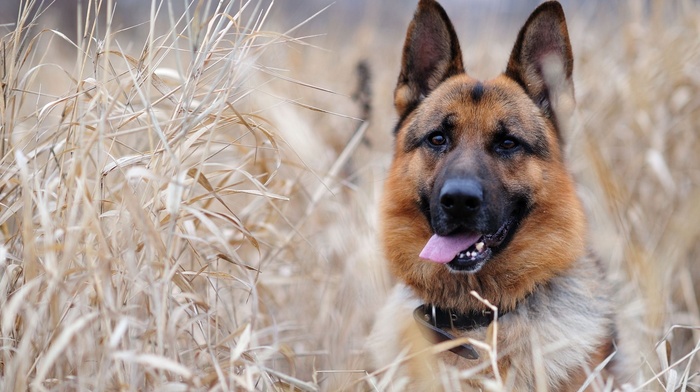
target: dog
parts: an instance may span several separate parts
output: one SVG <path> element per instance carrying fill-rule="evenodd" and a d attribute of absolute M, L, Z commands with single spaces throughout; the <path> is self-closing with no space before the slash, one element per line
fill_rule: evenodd
<path fill-rule="evenodd" d="M 573 56 L 563 9 L 557 1 L 545 2 L 535 9 L 519 32 L 504 73 L 484 82 L 466 74 L 456 32 L 444 9 L 435 0 L 421 0 L 407 32 L 394 100 L 398 116 L 393 156 L 380 206 L 380 235 L 390 272 L 399 281 L 377 318 L 369 341 L 378 367 L 398 361 L 410 381 L 408 385 L 416 390 L 442 389 L 440 378 L 435 375 L 446 366 L 473 370 L 464 382 L 464 387 L 483 388 L 485 380 L 499 382 L 507 390 L 524 391 L 544 390 L 557 391 L 598 390 L 609 382 L 620 383 L 626 360 L 617 340 L 616 310 L 603 267 L 587 241 L 587 221 L 572 178 L 565 165 L 563 135 L 574 109 Z M 430 351 L 441 351 L 436 357 L 419 355 Z M 438 348 L 432 344 L 449 341 Z"/>

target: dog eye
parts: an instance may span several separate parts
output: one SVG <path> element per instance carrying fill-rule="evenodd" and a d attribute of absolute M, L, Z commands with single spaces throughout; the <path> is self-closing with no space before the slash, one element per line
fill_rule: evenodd
<path fill-rule="evenodd" d="M 506 138 L 498 142 L 496 146 L 496 150 L 503 152 L 508 152 L 512 151 L 516 149 L 520 146 L 520 144 L 517 139 L 511 138 Z"/>
<path fill-rule="evenodd" d="M 507 139 L 503 141 L 502 141 L 499 146 L 500 148 L 508 150 L 516 147 L 517 146 L 517 142 L 511 139 Z"/>
<path fill-rule="evenodd" d="M 434 131 L 427 136 L 427 140 L 430 145 L 436 147 L 441 147 L 447 144 L 447 138 L 445 134 L 441 131 Z"/>

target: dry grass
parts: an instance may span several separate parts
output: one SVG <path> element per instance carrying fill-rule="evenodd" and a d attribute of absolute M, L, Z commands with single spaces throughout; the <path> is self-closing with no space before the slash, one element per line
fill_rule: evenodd
<path fill-rule="evenodd" d="M 45 29 L 44 3 L 25 0 L 16 24 L 4 30 L 0 45 L 0 390 L 291 390 L 374 389 L 393 383 L 391 366 L 369 375 L 362 342 L 390 283 L 383 270 L 375 235 L 376 201 L 389 155 L 393 117 L 391 101 L 402 37 L 413 4 L 401 4 L 401 23 L 387 33 L 379 18 L 326 38 L 304 36 L 304 18 L 284 27 L 267 2 L 249 1 L 197 2 L 185 13 L 154 1 L 144 37 L 117 28 L 109 15 L 114 1 L 89 0 L 81 11 L 80 35 L 72 41 L 63 31 Z M 700 133 L 700 11 L 695 4 L 653 2 L 648 13 L 631 0 L 610 29 L 604 20 L 581 17 L 567 8 L 577 61 L 578 126 L 569 138 L 570 160 L 590 215 L 593 238 L 618 284 L 628 322 L 623 334 L 637 342 L 643 376 L 631 390 L 698 390 L 700 335 L 700 224 Z M 514 30 L 508 27 L 501 36 L 462 42 L 468 67 L 479 77 L 490 77 L 503 68 Z M 374 111 L 363 126 L 363 107 L 351 98 L 356 85 L 355 66 L 365 58 L 371 66 Z M 337 22 L 331 11 L 316 16 L 316 28 Z M 446 383 L 471 375 L 445 370 Z M 368 12 L 386 11 L 387 6 L 371 5 Z M 494 391 L 504 387 L 494 379 Z"/>

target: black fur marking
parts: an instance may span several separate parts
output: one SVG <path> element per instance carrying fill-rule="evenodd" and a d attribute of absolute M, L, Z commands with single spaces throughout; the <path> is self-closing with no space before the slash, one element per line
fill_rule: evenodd
<path fill-rule="evenodd" d="M 527 130 L 528 134 L 527 136 L 523 137 L 511 132 L 503 121 L 499 122 L 498 129 L 493 137 L 493 144 L 495 145 L 507 138 L 510 137 L 517 139 L 524 151 L 529 154 L 534 155 L 547 161 L 551 156 L 546 140 L 545 131 L 541 129 Z"/>
<path fill-rule="evenodd" d="M 506 248 L 515 236 L 518 231 L 521 224 L 533 210 L 534 206 L 530 198 L 530 195 L 525 194 L 525 195 L 516 196 L 514 199 L 514 209 L 511 214 L 511 218 L 513 221 L 512 225 L 503 241 L 497 247 L 492 249 L 494 256 Z"/>
<path fill-rule="evenodd" d="M 538 130 L 532 131 L 538 134 L 534 142 L 530 146 L 532 154 L 533 154 L 545 160 L 551 159 L 551 153 L 549 150 L 545 136 L 545 131 L 540 129 L 536 129 Z"/>
<path fill-rule="evenodd" d="M 421 191 L 420 196 L 420 198 L 417 204 L 419 209 L 423 214 L 426 218 L 427 222 L 431 222 L 430 201 L 430 196 L 429 192 L 425 191 Z"/>
<path fill-rule="evenodd" d="M 485 90 L 484 86 L 481 82 L 477 82 L 474 86 L 471 91 L 471 98 L 474 103 L 478 103 L 480 101 L 484 94 Z"/>
<path fill-rule="evenodd" d="M 409 105 L 404 113 L 402 113 L 393 131 L 393 135 L 396 136 L 408 118 L 411 113 L 413 113 L 418 106 L 421 101 L 416 101 L 418 102 L 413 102 Z"/>
<path fill-rule="evenodd" d="M 553 123 L 556 124 L 555 114 L 551 107 L 548 90 L 544 90 L 544 91 L 535 97 L 530 97 L 533 101 L 542 111 L 545 117 L 552 119 Z"/>
<path fill-rule="evenodd" d="M 428 132 L 423 132 L 415 127 L 414 124 L 407 132 L 403 151 L 407 153 L 423 145 L 427 136 L 436 131 L 442 131 L 447 138 L 447 142 L 446 149 L 449 149 L 450 143 L 453 139 L 454 119 L 454 115 L 450 114 L 444 117 L 440 125 Z"/>
<path fill-rule="evenodd" d="M 405 137 L 403 152 L 407 153 L 418 148 L 423 144 L 425 136 L 422 133 L 415 129 L 412 128 L 407 131 L 406 138 Z"/>

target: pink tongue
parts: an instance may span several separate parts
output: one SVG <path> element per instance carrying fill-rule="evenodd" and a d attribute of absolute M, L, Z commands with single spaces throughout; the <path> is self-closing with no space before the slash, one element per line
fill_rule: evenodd
<path fill-rule="evenodd" d="M 419 257 L 439 263 L 447 263 L 453 260 L 458 253 L 465 250 L 475 243 L 481 236 L 477 234 L 466 234 L 444 237 L 435 234 L 430 239 L 421 252 Z"/>

